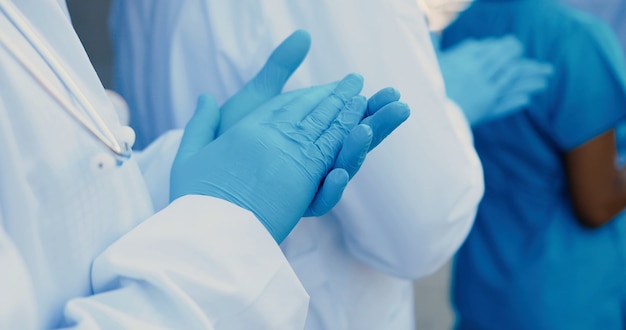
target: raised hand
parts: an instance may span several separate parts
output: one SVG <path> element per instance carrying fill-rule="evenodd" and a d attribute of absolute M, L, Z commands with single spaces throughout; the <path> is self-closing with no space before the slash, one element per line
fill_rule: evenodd
<path fill-rule="evenodd" d="M 289 78 L 302 62 L 307 54 L 310 46 L 310 36 L 305 30 L 298 30 L 291 35 L 275 49 L 259 73 L 220 108 L 221 118 L 216 135 L 221 135 L 243 118 L 261 108 L 281 107 L 299 97 L 309 92 L 307 88 L 282 94 L 282 89 Z M 392 88 L 387 88 L 378 92 L 368 100 L 367 117 L 361 122 L 372 129 L 361 127 L 354 133 L 355 137 L 346 141 L 333 168 L 346 170 L 349 179 L 358 171 L 366 155 L 363 151 L 362 145 L 367 134 L 372 136 L 370 151 L 409 117 L 409 109 L 407 105 L 398 101 L 400 97 L 399 92 Z M 309 209 L 305 212 L 304 216 L 319 216 L 328 212 L 333 206 L 337 204 L 348 181 L 340 172 L 332 172 L 318 192 Z M 328 88 L 330 92 L 337 83 L 333 83 L 320 88 Z"/>

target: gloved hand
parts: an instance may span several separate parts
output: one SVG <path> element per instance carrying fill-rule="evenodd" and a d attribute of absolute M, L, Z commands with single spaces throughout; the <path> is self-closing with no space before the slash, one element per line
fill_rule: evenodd
<path fill-rule="evenodd" d="M 214 140 L 219 115 L 215 101 L 206 96 L 201 98 L 196 112 L 186 127 L 180 147 L 172 168 L 170 195 L 171 200 L 189 194 L 213 196 L 227 200 L 253 212 L 278 243 L 283 240 L 310 206 L 316 194 L 322 194 L 328 182 L 334 182 L 333 186 L 346 186 L 349 176 L 345 170 L 338 168 L 332 169 L 338 154 L 342 148 L 352 145 L 351 150 L 361 150 L 348 153 L 362 159 L 369 148 L 373 133 L 367 125 L 358 125 L 366 111 L 366 99 L 358 95 L 362 87 L 362 78 L 350 74 L 335 86 L 329 85 L 308 89 L 280 107 L 268 102 L 247 116 Z"/>
<path fill-rule="evenodd" d="M 505 37 L 497 39 L 468 40 L 450 49 L 439 53 L 438 57 L 448 96 L 458 104 L 463 111 L 472 126 L 483 121 L 494 119 L 524 108 L 529 104 L 533 95 L 544 90 L 548 86 L 549 80 L 553 72 L 553 67 L 549 64 L 528 59 L 523 57 L 523 46 L 515 37 Z"/>
<path fill-rule="evenodd" d="M 410 113 L 409 106 L 399 101 L 400 93 L 392 88 L 385 88 L 373 95 L 367 102 L 366 118 L 361 120 L 361 124 L 354 130 L 344 144 L 334 164 L 333 169 L 341 169 L 346 171 L 350 180 L 360 168 L 368 152 L 373 149 L 403 122 L 407 119 Z M 331 210 L 340 200 L 348 181 L 335 180 L 335 181 L 325 181 L 322 187 L 304 216 L 320 216 Z M 370 136 L 369 147 L 364 145 L 366 136 Z"/>
<path fill-rule="evenodd" d="M 217 135 L 221 135 L 243 118 L 254 111 L 267 102 L 271 102 L 271 107 L 281 107 L 285 104 L 304 94 L 309 93 L 307 89 L 281 94 L 280 93 L 289 78 L 305 58 L 310 47 L 310 37 L 307 31 L 299 30 L 291 35 L 274 50 L 259 73 L 221 107 L 221 119 Z M 373 136 L 371 150 L 404 121 L 408 118 L 409 110 L 407 105 L 398 101 L 400 97 L 399 92 L 392 88 L 387 88 L 378 92 L 368 100 L 367 117 L 363 123 L 371 127 Z M 319 191 L 310 207 L 303 216 L 319 216 L 328 212 L 333 206 L 337 204 L 347 183 L 339 180 L 325 180 L 323 189 Z M 358 143 L 348 140 L 343 147 L 334 168 L 341 168 L 347 170 L 350 179 L 357 172 L 365 157 Z M 331 84 L 327 88 L 335 85 Z"/>

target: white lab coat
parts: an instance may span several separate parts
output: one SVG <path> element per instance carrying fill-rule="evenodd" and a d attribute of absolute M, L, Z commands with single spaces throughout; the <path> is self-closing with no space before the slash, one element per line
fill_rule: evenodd
<path fill-rule="evenodd" d="M 272 50 L 296 28 L 306 28 L 312 35 L 312 48 L 308 57 L 289 82 L 288 89 L 337 80 L 352 71 L 365 77 L 365 96 L 385 86 L 397 87 L 412 110 L 410 118 L 369 155 L 363 167 L 348 186 L 341 201 L 330 214 L 320 218 L 303 219 L 281 246 L 311 298 L 307 329 L 413 329 L 412 280 L 432 273 L 449 260 L 468 234 L 483 190 L 481 167 L 472 145 L 469 129 L 460 112 L 445 96 L 444 87 L 426 25 L 415 0 L 392 0 L 378 1 L 344 0 L 340 1 L 246 0 L 226 1 L 192 0 L 180 1 L 114 1 L 111 20 L 116 56 L 117 90 L 128 97 L 134 118 L 130 120 L 148 135 L 184 124 L 191 114 L 196 97 L 203 92 L 212 93 L 221 103 L 241 88 L 260 68 Z"/>
<path fill-rule="evenodd" d="M 308 297 L 278 246 L 269 234 L 251 213 L 225 201 L 203 196 L 184 196 L 155 215 L 148 187 L 166 189 L 172 159 L 180 134 L 171 134 L 139 157 L 134 156 L 121 166 L 98 167 L 92 161 L 112 155 L 102 143 L 87 133 L 41 86 L 48 86 L 69 99 L 71 95 L 60 80 L 4 14 L 0 10 L 0 31 L 18 51 L 18 56 L 0 42 L 0 231 L 0 329 L 27 329 L 72 326 L 79 328 L 131 329 L 160 328 L 198 329 L 295 329 L 304 327 Z M 0 6 L 13 6 L 28 19 L 43 38 L 114 132 L 121 128 L 114 110 L 70 24 L 64 4 L 56 0 L 0 0 Z M 154 202 L 163 208 L 165 193 L 153 191 Z M 44 78 L 38 82 L 24 69 L 22 61 Z M 162 156 L 157 150 L 168 150 Z"/>

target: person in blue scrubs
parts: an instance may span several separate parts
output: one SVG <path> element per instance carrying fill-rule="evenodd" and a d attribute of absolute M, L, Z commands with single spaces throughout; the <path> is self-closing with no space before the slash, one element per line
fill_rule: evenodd
<path fill-rule="evenodd" d="M 626 205 L 626 175 L 615 164 L 616 153 L 614 126 L 626 113 L 626 65 L 619 45 L 610 29 L 597 19 L 552 0 L 478 0 L 443 32 L 441 40 L 444 51 L 468 39 L 481 39 L 513 35 L 523 43 L 526 57 L 553 64 L 555 72 L 549 87 L 544 93 L 538 94 L 524 110 L 494 120 L 482 121 L 473 126 L 475 145 L 484 167 L 486 192 L 479 208 L 474 228 L 456 257 L 453 280 L 453 301 L 457 314 L 457 329 L 626 329 L 626 225 L 623 218 L 614 218 Z"/>
<path fill-rule="evenodd" d="M 561 0 L 561 2 L 572 6 L 590 14 L 602 20 L 611 27 L 618 39 L 625 54 L 626 52 L 626 1 L 622 0 Z M 616 139 L 619 158 L 619 166 L 626 166 L 626 120 L 622 120 L 616 127 Z M 626 216 L 625 214 L 620 216 Z"/>

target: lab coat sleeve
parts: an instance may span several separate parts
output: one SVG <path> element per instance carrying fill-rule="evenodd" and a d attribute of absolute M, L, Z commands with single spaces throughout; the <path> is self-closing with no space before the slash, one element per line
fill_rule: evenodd
<path fill-rule="evenodd" d="M 363 166 L 348 186 L 341 201 L 333 211 L 341 222 L 344 238 L 349 251 L 361 261 L 385 272 L 402 278 L 417 279 L 435 272 L 454 255 L 467 236 L 473 224 L 477 208 L 484 191 L 482 168 L 472 144 L 471 132 L 459 108 L 443 96 L 439 105 L 440 111 L 445 114 L 446 120 L 438 123 L 436 119 L 432 118 L 433 127 L 423 131 L 418 123 L 424 118 L 411 118 L 376 149 L 371 152 Z"/>
<path fill-rule="evenodd" d="M 331 80 L 332 76 L 341 77 L 343 70 L 357 72 L 365 77 L 364 95 L 371 95 L 376 91 L 387 86 L 392 86 L 400 91 L 403 100 L 411 109 L 410 117 L 369 154 L 362 167 L 347 187 L 341 200 L 333 212 L 341 226 L 345 244 L 351 254 L 360 261 L 387 274 L 406 279 L 417 279 L 435 272 L 454 255 L 469 233 L 484 190 L 482 167 L 474 148 L 470 129 L 459 108 L 448 99 L 426 23 L 416 3 L 402 0 L 376 1 L 364 6 L 356 1 L 329 2 L 295 6 L 285 5 L 282 9 L 291 14 L 279 19 L 280 12 L 274 4 L 270 7 L 258 2 L 266 16 L 264 23 L 292 27 L 280 29 L 286 34 L 298 26 L 310 30 L 313 42 L 309 56 L 303 65 L 290 80 L 291 87 L 300 87 Z M 314 18 L 324 17 L 323 28 Z M 360 10 L 350 10 L 351 3 L 356 8 Z M 294 7 L 302 7 L 298 12 Z"/>
<path fill-rule="evenodd" d="M 411 107 L 411 115 L 403 124 L 370 153 L 362 167 L 348 186 L 341 201 L 333 211 L 340 221 L 347 248 L 357 259 L 388 274 L 407 279 L 417 279 L 435 272 L 453 256 L 466 238 L 473 224 L 476 212 L 484 191 L 482 166 L 474 148 L 470 128 L 459 108 L 448 99 L 426 23 L 418 20 L 421 15 L 419 8 L 408 11 L 408 2 L 392 1 L 400 29 L 394 39 L 392 34 L 376 36 L 372 43 L 390 42 L 388 46 L 377 50 L 383 58 L 395 58 L 394 65 L 382 67 L 372 62 L 360 64 L 354 68 L 372 81 L 396 87 L 402 92 L 402 100 Z M 343 51 L 348 58 L 355 58 L 347 46 Z M 404 15 L 407 11 L 413 19 L 409 20 Z M 373 35 L 376 31 L 367 31 Z"/>
<path fill-rule="evenodd" d="M 224 201 L 206 196 L 184 196 L 141 224 L 113 244 L 95 259 L 92 268 L 92 280 L 93 296 L 71 299 L 65 307 L 65 326 L 83 329 L 138 329 L 143 328 L 212 329 L 294 329 L 303 328 L 308 306 L 308 297 L 273 239 L 251 213 Z M 5 280 L 0 285 L 8 287 L 0 297 L 2 305 L 0 324 L 4 328 L 24 328 L 25 318 L 34 306 L 27 273 L 16 251 L 4 234 L 0 232 L 0 266 L 4 270 L 0 276 Z M 17 281 L 17 285 L 11 285 L 11 281 Z M 5 292 L 16 292 L 10 296 Z"/>

